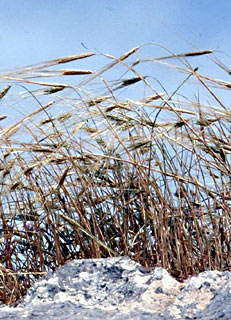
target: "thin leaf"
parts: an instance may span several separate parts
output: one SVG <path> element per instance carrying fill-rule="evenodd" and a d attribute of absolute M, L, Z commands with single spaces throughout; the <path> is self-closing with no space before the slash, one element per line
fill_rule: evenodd
<path fill-rule="evenodd" d="M 108 252 L 115 256 L 119 256 L 118 255 L 116 252 L 106 245 L 100 240 L 93 235 L 88 231 L 81 226 L 77 221 L 75 221 L 69 217 L 61 213 L 60 215 L 63 219 L 67 221 L 72 225 L 77 228 L 88 236 L 95 241 L 101 246 L 105 248 Z"/>

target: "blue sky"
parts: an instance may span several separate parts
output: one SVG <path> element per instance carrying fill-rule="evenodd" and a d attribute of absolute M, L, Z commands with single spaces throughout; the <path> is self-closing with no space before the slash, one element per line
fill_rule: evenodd
<path fill-rule="evenodd" d="M 88 52 L 103 52 L 117 57 L 134 47 L 151 42 L 158 43 L 176 53 L 188 52 L 198 50 L 211 49 L 215 50 L 217 56 L 229 67 L 231 63 L 230 54 L 231 14 L 231 0 L 225 0 L 109 0 L 16 0 L 12 1 L 6 0 L 0 0 L 0 72 L 18 67 L 37 63 L 61 57 Z M 201 72 L 229 81 L 230 76 L 211 63 L 206 55 L 205 57 L 189 58 L 195 67 L 199 65 Z M 155 69 L 153 74 L 160 80 L 169 92 L 173 92 L 185 76 L 179 80 L 174 72 Z M 98 57 L 77 62 L 74 66 L 81 69 L 86 63 L 87 69 L 98 70 L 102 65 L 102 61 Z M 166 52 L 161 51 L 157 46 L 145 46 L 141 53 L 141 57 L 156 57 L 166 55 Z M 223 93 L 229 102 L 229 92 Z M 15 109 L 22 111 L 22 107 L 15 105 Z M 1 83 L 1 88 L 9 83 Z M 109 61 L 103 61 L 104 66 Z M 189 92 L 194 94 L 189 86 Z M 146 72 L 150 72 L 148 65 Z M 64 81 L 70 81 L 66 77 Z M 9 123 L 5 119 L 3 123 Z"/>
<path fill-rule="evenodd" d="M 21 66 L 63 56 L 75 54 L 86 51 L 81 42 L 90 50 L 97 50 L 117 56 L 135 46 L 150 42 L 159 43 L 176 52 L 189 51 L 197 49 L 210 49 L 219 50 L 229 54 L 230 50 L 231 18 L 231 1 L 227 0 L 142 0 L 54 0 L 0 0 L 0 70 Z"/>

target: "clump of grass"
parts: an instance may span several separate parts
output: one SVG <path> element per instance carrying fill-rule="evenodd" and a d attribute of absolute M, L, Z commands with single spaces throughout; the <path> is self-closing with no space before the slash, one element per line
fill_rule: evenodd
<path fill-rule="evenodd" d="M 227 68 L 213 56 L 211 50 L 178 54 L 169 53 L 161 57 L 145 59 L 137 56 L 142 47 L 136 47 L 118 58 L 90 53 L 62 58 L 0 74 L 3 87 L 0 96 L 2 110 L 8 103 L 20 117 L 12 121 L 7 114 L 2 116 L 0 173 L 1 177 L 0 209 L 1 229 L 0 240 L 1 286 L 1 303 L 13 304 L 22 296 L 35 280 L 50 270 L 54 270 L 72 259 L 99 258 L 126 255 L 147 267 L 163 266 L 177 279 L 184 279 L 205 270 L 230 270 L 230 121 L 231 113 L 219 96 L 219 90 L 230 89 L 230 83 L 200 74 L 197 66 L 192 67 L 187 58 L 212 54 L 212 59 L 223 71 L 229 72 Z M 85 65 L 92 59 L 109 59 L 110 63 L 95 72 L 89 68 L 53 69 L 65 63 L 77 63 Z M 169 93 L 167 85 L 154 78 L 152 69 L 156 67 L 174 71 L 177 76 L 174 85 Z M 196 82 L 210 101 L 206 104 L 187 96 Z M 149 74 L 143 74 L 139 69 L 148 65 Z M 82 80 L 75 80 L 81 75 L 88 75 Z M 50 77 L 55 81 L 46 81 Z"/>

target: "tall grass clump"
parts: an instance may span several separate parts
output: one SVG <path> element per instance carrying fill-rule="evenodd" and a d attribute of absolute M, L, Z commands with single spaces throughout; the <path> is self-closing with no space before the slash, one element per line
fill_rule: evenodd
<path fill-rule="evenodd" d="M 231 72 L 215 56 L 211 50 L 176 54 L 168 52 L 159 57 L 143 58 L 142 49 L 148 47 L 137 47 L 117 58 L 109 55 L 88 53 L 48 61 L 44 63 L 2 72 L 0 76 L 1 81 L 0 102 L 1 110 L 0 155 L 0 219 L 1 223 L 0 236 L 0 297 L 2 303 L 14 304 L 40 276 L 73 259 L 100 258 L 126 255 L 147 267 L 163 266 L 177 279 L 185 279 L 204 270 L 230 270 L 230 224 L 231 220 L 230 205 L 230 160 L 231 113 L 226 101 L 226 93 L 231 87 L 231 83 L 200 72 L 199 60 L 203 59 L 212 64 L 226 76 Z M 103 65 L 96 71 L 92 67 L 98 62 Z M 62 67 L 68 64 L 72 66 L 68 69 Z"/>

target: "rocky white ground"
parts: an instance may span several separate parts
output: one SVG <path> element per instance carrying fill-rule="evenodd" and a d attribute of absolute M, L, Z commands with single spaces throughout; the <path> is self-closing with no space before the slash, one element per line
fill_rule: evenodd
<path fill-rule="evenodd" d="M 25 298 L 20 302 L 16 308 L 0 307 L 0 320 L 53 319 L 51 320 L 79 319 L 83 320 L 94 319 L 126 320 L 130 319 L 151 320 L 196 319 L 204 320 L 231 319 L 231 273 L 227 272 L 209 271 L 201 273 L 198 277 L 193 277 L 182 284 L 178 282 L 169 275 L 166 270 L 159 268 L 152 270 L 146 269 L 128 258 L 124 257 L 119 258 L 76 260 L 68 263 L 52 274 L 48 274 L 35 284 L 28 292 Z"/>

